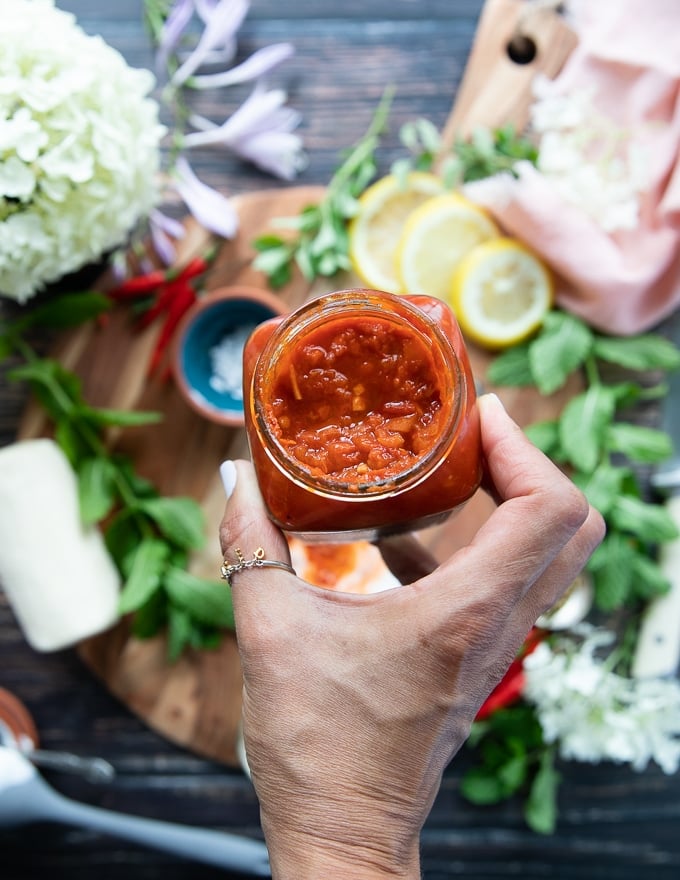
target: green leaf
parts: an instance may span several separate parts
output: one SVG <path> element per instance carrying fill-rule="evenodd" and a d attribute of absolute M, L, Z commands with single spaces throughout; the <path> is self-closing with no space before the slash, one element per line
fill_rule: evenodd
<path fill-rule="evenodd" d="M 178 497 L 170 498 L 164 497 L 144 500 L 140 503 L 139 509 L 146 513 L 156 524 L 163 535 L 169 540 L 181 547 L 187 549 L 194 549 L 203 546 L 205 539 L 203 513 L 197 502 L 187 497 Z"/>
<path fill-rule="evenodd" d="M 78 415 L 84 418 L 90 423 L 99 427 L 117 426 L 122 427 L 134 427 L 157 423 L 163 420 L 163 414 L 159 412 L 144 411 L 122 410 L 107 408 L 94 408 L 87 406 L 78 407 Z"/>
<path fill-rule="evenodd" d="M 14 351 L 14 346 L 11 337 L 8 335 L 0 335 L 0 361 L 2 361 L 9 357 Z"/>
<path fill-rule="evenodd" d="M 582 365 L 593 348 L 593 334 L 586 324 L 574 316 L 558 310 L 546 314 L 542 330 L 539 334 L 529 345 L 529 357 L 533 378 L 541 393 L 548 395 L 562 387 L 572 373 Z"/>
<path fill-rule="evenodd" d="M 55 427 L 54 438 L 68 459 L 72 467 L 77 471 L 84 460 L 92 454 L 89 446 L 83 438 L 77 427 L 70 418 L 58 416 Z"/>
<path fill-rule="evenodd" d="M 98 522 L 110 513 L 116 500 L 116 484 L 117 470 L 111 461 L 107 458 L 91 457 L 82 462 L 78 470 L 78 487 L 81 519 L 86 526 Z"/>
<path fill-rule="evenodd" d="M 602 611 L 612 611 L 622 606 L 629 597 L 633 583 L 634 561 L 637 552 L 629 540 L 619 532 L 614 531 L 607 534 L 588 562 L 587 569 L 592 573 L 595 592 L 595 603 Z"/>
<path fill-rule="evenodd" d="M 522 752 L 513 756 L 499 768 L 498 774 L 507 796 L 517 791 L 524 783 L 527 777 L 528 763 L 526 752 Z"/>
<path fill-rule="evenodd" d="M 647 555 L 637 553 L 633 561 L 633 592 L 637 598 L 647 601 L 657 596 L 667 594 L 671 587 L 669 579 L 665 577 L 659 565 Z"/>
<path fill-rule="evenodd" d="M 22 330 L 29 327 L 48 327 L 56 329 L 63 329 L 79 325 L 103 313 L 111 308 L 111 301 L 105 296 L 97 292 L 88 291 L 63 295 L 54 298 L 32 310 L 26 315 L 19 319 L 17 324 Z"/>
<path fill-rule="evenodd" d="M 628 468 L 614 467 L 607 462 L 602 464 L 593 471 L 588 473 L 576 472 L 571 479 L 585 494 L 590 504 L 604 516 L 608 514 L 615 502 L 620 496 L 623 490 L 624 480 L 628 478 L 631 472 Z"/>
<path fill-rule="evenodd" d="M 181 608 L 171 606 L 169 610 L 168 619 L 168 658 L 171 662 L 175 662 L 180 656 L 185 648 L 191 646 L 193 631 L 193 625 L 190 614 L 185 610 Z"/>
<path fill-rule="evenodd" d="M 626 496 L 622 496 L 615 501 L 609 514 L 612 524 L 618 529 L 631 533 L 643 542 L 660 543 L 674 539 L 679 535 L 678 529 L 666 508 L 659 505 L 649 503 L 637 498 Z"/>
<path fill-rule="evenodd" d="M 194 618 L 202 623 L 216 627 L 234 629 L 234 620 L 230 589 L 225 582 L 202 579 L 182 569 L 169 568 L 165 574 L 164 587 L 173 604 L 184 608 Z"/>
<path fill-rule="evenodd" d="M 136 610 L 132 622 L 132 633 L 139 639 L 151 638 L 167 625 L 168 613 L 167 603 L 162 590 L 156 590 L 145 603 Z"/>
<path fill-rule="evenodd" d="M 142 537 L 139 526 L 136 520 L 128 509 L 123 509 L 114 517 L 106 529 L 105 536 L 105 542 L 108 550 L 124 577 L 130 574 L 135 553 Z"/>
<path fill-rule="evenodd" d="M 525 820 L 533 831 L 543 834 L 551 834 L 555 830 L 558 812 L 557 807 L 557 794 L 561 776 L 554 768 L 554 749 L 546 749 L 541 757 L 539 768 L 533 780 L 524 811 Z"/>
<path fill-rule="evenodd" d="M 610 424 L 606 436 L 606 445 L 610 451 L 621 453 L 633 461 L 650 464 L 657 463 L 666 459 L 673 453 L 673 446 L 670 436 L 663 431 L 643 426 L 620 422 Z"/>
<path fill-rule="evenodd" d="M 668 371 L 680 368 L 680 350 L 672 343 L 658 334 L 645 334 L 632 337 L 615 337 L 595 336 L 593 350 L 595 355 L 601 359 L 629 369 L 640 371 L 660 369 Z"/>
<path fill-rule="evenodd" d="M 522 344 L 508 349 L 492 361 L 487 370 L 486 381 L 492 385 L 520 387 L 534 385 L 534 379 L 529 358 L 529 344 Z"/>
<path fill-rule="evenodd" d="M 573 398 L 565 407 L 560 415 L 559 424 L 560 445 L 568 461 L 581 471 L 590 472 L 595 468 L 602 455 L 606 437 L 615 409 L 615 399 L 610 389 L 601 385 L 592 385 L 584 392 Z"/>
<path fill-rule="evenodd" d="M 525 433 L 529 440 L 543 452 L 544 454 L 553 458 L 559 458 L 560 447 L 559 436 L 559 429 L 557 420 L 547 420 L 531 424 L 525 429 Z"/>
<path fill-rule="evenodd" d="M 154 539 L 145 539 L 138 546 L 133 556 L 131 570 L 120 596 L 119 601 L 119 610 L 121 614 L 132 612 L 144 604 L 159 589 L 168 554 L 168 547 L 164 542 Z"/>
<path fill-rule="evenodd" d="M 482 767 L 476 767 L 467 772 L 463 777 L 460 784 L 460 792 L 469 801 L 478 805 L 487 805 L 497 803 L 507 797 L 506 789 L 495 771 Z"/>

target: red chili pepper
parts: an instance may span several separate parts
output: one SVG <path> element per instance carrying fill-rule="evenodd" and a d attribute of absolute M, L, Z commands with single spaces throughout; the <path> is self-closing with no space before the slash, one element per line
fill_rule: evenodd
<path fill-rule="evenodd" d="M 180 287 L 184 286 L 185 282 L 176 280 L 169 282 L 164 282 L 158 289 L 155 301 L 141 316 L 137 323 L 138 329 L 143 329 L 149 326 L 168 306 L 177 293 Z"/>
<path fill-rule="evenodd" d="M 209 262 L 207 258 L 202 256 L 196 256 L 189 261 L 179 272 L 177 275 L 177 280 L 186 280 L 194 277 L 206 271 L 209 265 Z"/>
<path fill-rule="evenodd" d="M 107 293 L 109 296 L 115 299 L 133 298 L 143 294 L 149 293 L 167 283 L 179 280 L 187 280 L 205 272 L 214 256 L 213 251 L 204 256 L 197 256 L 192 258 L 182 267 L 172 267 L 168 269 L 161 269 L 127 279 Z"/>
<path fill-rule="evenodd" d="M 145 293 L 149 293 L 162 284 L 167 280 L 167 274 L 166 270 L 156 270 L 147 274 L 133 277 L 126 280 L 112 290 L 108 291 L 107 295 L 115 299 L 122 299 L 135 297 Z"/>
<path fill-rule="evenodd" d="M 162 360 L 165 351 L 179 322 L 185 313 L 196 300 L 196 292 L 187 282 L 183 282 L 181 287 L 179 287 L 169 305 L 164 323 L 161 329 L 153 351 L 146 375 L 151 375 L 156 369 Z"/>

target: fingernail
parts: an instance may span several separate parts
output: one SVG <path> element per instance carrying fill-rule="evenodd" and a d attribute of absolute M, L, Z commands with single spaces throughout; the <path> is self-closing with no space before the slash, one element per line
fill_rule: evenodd
<path fill-rule="evenodd" d="M 234 490 L 236 484 L 237 474 L 236 468 L 234 462 L 230 460 L 225 460 L 220 467 L 220 474 L 224 488 L 225 494 L 228 501 Z"/>
<path fill-rule="evenodd" d="M 479 402 L 483 405 L 487 404 L 495 407 L 504 411 L 505 411 L 505 407 L 501 400 L 496 393 L 492 392 L 487 392 L 479 398 Z"/>

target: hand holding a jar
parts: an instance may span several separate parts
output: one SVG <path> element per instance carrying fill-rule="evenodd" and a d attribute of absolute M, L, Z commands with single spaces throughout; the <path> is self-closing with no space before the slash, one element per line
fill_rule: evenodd
<path fill-rule="evenodd" d="M 537 617 L 550 608 L 574 579 L 604 535 L 603 521 L 572 482 L 525 438 L 493 394 L 479 398 L 486 489 L 499 505 L 469 545 L 438 566 L 412 537 L 380 541 L 384 559 L 405 586 L 368 596 L 339 593 L 311 586 L 280 567 L 252 567 L 233 576 L 233 600 L 244 682 L 243 710 L 245 742 L 275 880 L 419 878 L 419 834 L 439 788 L 443 771 L 465 740 L 478 709 L 505 672 Z M 238 546 L 248 557 L 256 546 L 266 548 L 266 559 L 289 564 L 287 540 L 268 518 L 251 465 L 241 461 L 222 466 L 228 501 L 220 532 L 222 551 L 230 559 Z"/>

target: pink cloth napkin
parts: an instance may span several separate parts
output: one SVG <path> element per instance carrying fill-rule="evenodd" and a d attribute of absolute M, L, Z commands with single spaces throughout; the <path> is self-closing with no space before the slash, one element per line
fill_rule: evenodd
<path fill-rule="evenodd" d="M 648 178 L 640 199 L 639 221 L 634 229 L 606 231 L 582 209 L 565 201 L 550 179 L 525 162 L 516 181 L 505 175 L 465 186 L 466 195 L 490 210 L 506 232 L 528 244 L 554 271 L 557 283 L 557 303 L 605 332 L 624 336 L 650 329 L 680 305 L 680 0 L 573 0 L 569 6 L 579 43 L 556 80 L 547 87 L 562 95 L 584 88 L 593 90 L 593 102 L 599 113 L 629 133 L 648 159 Z"/>

